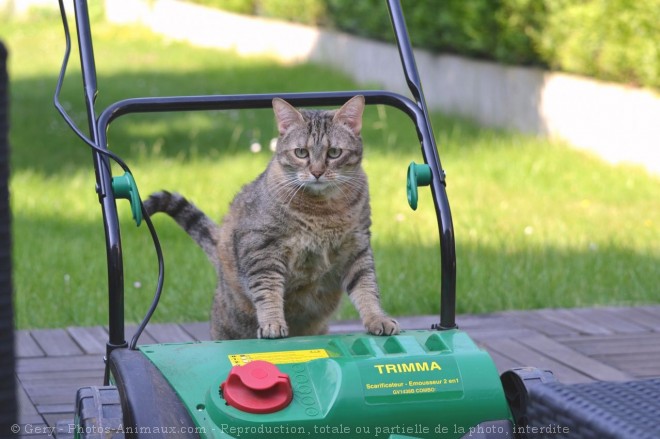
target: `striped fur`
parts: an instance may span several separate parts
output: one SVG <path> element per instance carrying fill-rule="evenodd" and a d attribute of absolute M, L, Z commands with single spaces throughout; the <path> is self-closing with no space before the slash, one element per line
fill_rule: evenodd
<path fill-rule="evenodd" d="M 275 155 L 264 172 L 237 194 L 220 226 L 180 195 L 162 191 L 153 195 L 144 203 L 148 213 L 164 212 L 170 215 L 205 251 L 218 272 L 218 284 L 212 309 L 211 334 L 214 339 L 269 338 L 326 333 L 328 320 L 339 304 L 342 292 L 346 292 L 359 313 L 368 332 L 387 335 L 399 332 L 398 323 L 386 315 L 381 308 L 370 241 L 370 213 L 367 180 L 361 167 L 362 147 L 360 132 L 364 98 L 358 95 L 337 111 L 297 110 L 284 101 L 275 98 L 273 105 L 280 134 Z"/>
<path fill-rule="evenodd" d="M 217 238 L 219 231 L 218 225 L 203 212 L 179 194 L 162 191 L 151 195 L 143 204 L 147 212 L 150 216 L 158 212 L 163 212 L 171 216 L 195 241 L 204 251 L 213 264 L 217 266 L 219 262 L 217 255 Z"/>

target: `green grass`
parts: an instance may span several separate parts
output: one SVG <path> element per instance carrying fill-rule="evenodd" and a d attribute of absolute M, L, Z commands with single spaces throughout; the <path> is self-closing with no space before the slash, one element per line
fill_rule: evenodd
<path fill-rule="evenodd" d="M 635 167 L 615 167 L 558 143 L 504 131 L 481 128 L 465 120 L 434 114 L 433 122 L 448 183 L 457 243 L 459 312 L 486 312 L 507 309 L 658 303 L 660 299 L 660 180 Z M 101 324 L 107 320 L 104 237 L 90 151 L 71 134 L 50 104 L 64 44 L 57 17 L 44 12 L 27 22 L 8 21 L 0 32 L 11 53 L 11 182 L 16 320 L 19 328 Z M 162 188 L 183 192 L 214 218 L 221 218 L 236 191 L 260 172 L 269 159 L 268 141 L 276 134 L 271 111 L 251 111 L 130 116 L 116 121 L 110 129 L 110 145 L 132 168 L 143 196 Z M 313 65 L 284 66 L 267 59 L 241 58 L 231 53 L 199 49 L 157 38 L 140 28 L 93 23 L 100 92 L 97 109 L 116 100 L 132 96 L 353 89 L 357 86 L 341 74 Z M 410 160 L 422 161 L 413 126 L 402 113 L 382 107 L 367 108 L 363 135 L 366 146 L 365 167 L 370 179 L 373 215 L 373 244 L 385 309 L 395 315 L 437 313 L 439 300 L 439 239 L 429 190 L 421 189 L 419 211 L 410 211 L 405 198 L 405 170 Z M 166 286 L 155 321 L 207 320 L 215 282 L 214 273 L 202 252 L 168 217 L 155 218 L 167 262 Z M 155 285 L 156 263 L 146 228 L 132 225 L 127 203 L 120 202 L 124 246 L 127 320 L 138 321 L 145 312 Z M 86 126 L 75 52 L 62 99 L 81 126 Z M 248 148 L 253 139 L 265 145 L 261 153 L 253 154 Z M 347 300 L 338 317 L 356 317 Z"/>

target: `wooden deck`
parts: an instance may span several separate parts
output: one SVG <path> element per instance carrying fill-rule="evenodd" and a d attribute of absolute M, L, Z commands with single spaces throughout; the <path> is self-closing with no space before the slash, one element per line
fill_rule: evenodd
<path fill-rule="evenodd" d="M 475 341 L 489 351 L 500 371 L 519 366 L 532 366 L 551 369 L 559 380 L 566 383 L 590 382 L 595 380 L 622 381 L 656 377 L 660 377 L 660 306 L 626 308 L 548 309 L 527 312 L 517 311 L 480 315 L 463 315 L 456 318 L 460 328 L 468 332 Z M 58 420 L 71 419 L 76 389 L 82 386 L 102 384 L 103 362 L 107 333 L 104 327 L 72 327 L 65 329 L 18 331 L 16 335 L 17 376 L 19 407 L 20 437 L 48 437 Z M 140 341 L 144 344 L 160 342 L 175 342 L 208 339 L 208 323 L 154 324 L 148 326 Z M 399 319 L 403 329 L 427 329 L 438 320 L 436 315 Z M 332 332 L 362 332 L 362 326 L 356 322 L 339 322 L 332 326 Z M 127 334 L 131 334 L 135 327 L 127 327 Z"/>

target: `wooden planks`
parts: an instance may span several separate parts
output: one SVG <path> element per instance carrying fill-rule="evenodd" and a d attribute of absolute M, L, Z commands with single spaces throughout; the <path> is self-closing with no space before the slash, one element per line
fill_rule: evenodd
<path fill-rule="evenodd" d="M 660 306 L 645 307 L 566 309 L 549 309 L 529 311 L 511 311 L 481 315 L 457 315 L 457 324 L 471 336 L 480 346 L 488 351 L 500 372 L 517 366 L 532 366 L 551 369 L 560 381 L 574 383 L 601 380 L 614 381 L 660 377 Z M 25 426 L 30 423 L 32 435 L 22 430 L 21 437 L 48 437 L 47 433 L 33 434 L 41 428 L 54 427 L 58 420 L 71 418 L 76 390 L 83 385 L 102 385 L 107 328 L 99 326 L 25 331 L 16 331 L 16 344 L 19 420 Z M 182 324 L 149 324 L 140 339 L 140 344 L 184 342 L 210 339 L 208 321 Z M 437 315 L 403 317 L 398 319 L 403 329 L 428 329 L 440 320 Z M 331 324 L 331 333 L 360 332 L 364 330 L 360 321 L 344 321 Z M 133 325 L 126 325 L 127 342 L 137 328 Z"/>
<path fill-rule="evenodd" d="M 648 378 L 660 376 L 660 332 L 653 332 L 649 333 L 625 334 L 614 334 L 608 337 L 596 336 L 566 339 L 558 341 L 602 363 L 618 369 L 632 376 L 640 378 Z"/>
<path fill-rule="evenodd" d="M 38 424 L 43 422 L 43 420 L 24 388 L 19 384 L 17 387 L 18 419 L 18 424 Z"/>
<path fill-rule="evenodd" d="M 540 334 L 524 338 L 520 341 L 528 347 L 542 353 L 547 356 L 583 374 L 588 376 L 594 380 L 621 381 L 631 380 L 633 377 L 595 359 L 545 336 Z"/>
<path fill-rule="evenodd" d="M 195 323 L 180 324 L 181 328 L 185 331 L 191 336 L 193 340 L 198 341 L 205 341 L 211 339 L 210 334 L 210 326 L 209 322 L 193 322 Z"/>
<path fill-rule="evenodd" d="M 590 321 L 574 312 L 574 310 L 564 309 L 546 309 L 538 311 L 538 316 L 544 319 L 552 322 L 557 325 L 561 325 L 572 329 L 576 333 L 580 334 L 599 335 L 604 335 L 611 334 L 610 330 L 596 323 Z"/>
<path fill-rule="evenodd" d="M 15 357 L 18 358 L 41 357 L 46 355 L 45 353 L 39 346 L 32 336 L 31 331 L 17 331 L 15 334 Z"/>
<path fill-rule="evenodd" d="M 558 380 L 569 384 L 593 381 L 594 380 L 582 371 L 577 370 L 538 350 L 529 347 L 515 340 L 503 338 L 490 340 L 486 345 L 487 350 L 496 352 L 505 357 L 517 362 L 519 366 L 533 366 L 542 369 L 550 369 Z"/>
<path fill-rule="evenodd" d="M 104 327 L 70 327 L 66 329 L 70 336 L 79 347 L 87 354 L 105 354 L 106 350 L 106 344 L 108 340 L 108 334 Z"/>
<path fill-rule="evenodd" d="M 184 329 L 177 325 L 169 324 L 152 324 L 145 328 L 146 332 L 158 343 L 180 343 L 193 341 L 192 337 Z"/>
<path fill-rule="evenodd" d="M 78 355 L 83 353 L 82 349 L 77 344 L 64 329 L 50 329 L 48 330 L 40 330 L 32 332 L 32 336 L 41 349 L 43 350 L 46 356 L 65 356 Z"/>

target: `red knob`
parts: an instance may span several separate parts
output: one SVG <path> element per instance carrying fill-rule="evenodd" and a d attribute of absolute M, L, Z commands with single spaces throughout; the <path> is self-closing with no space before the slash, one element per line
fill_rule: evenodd
<path fill-rule="evenodd" d="M 232 367 L 227 378 L 221 385 L 223 396 L 229 405 L 245 412 L 261 414 L 275 412 L 287 407 L 293 398 L 293 394 L 289 376 L 281 372 L 274 364 L 256 359 L 242 366 L 238 365 Z"/>

